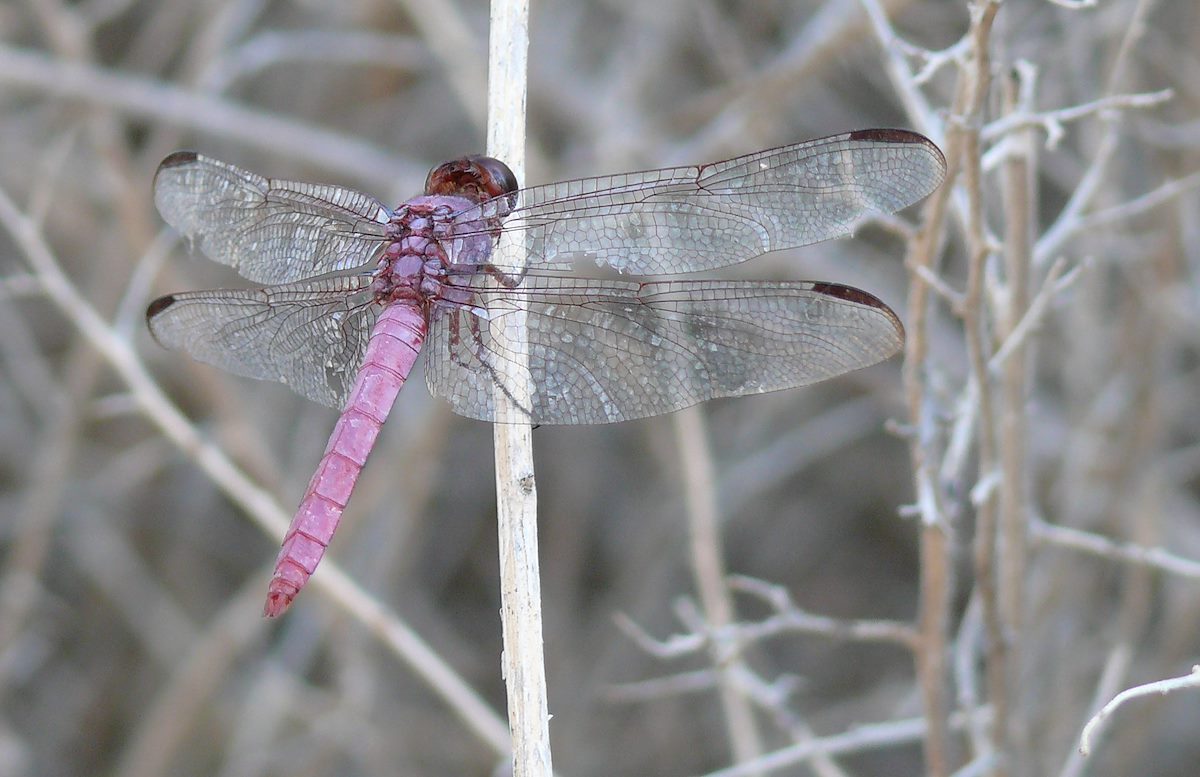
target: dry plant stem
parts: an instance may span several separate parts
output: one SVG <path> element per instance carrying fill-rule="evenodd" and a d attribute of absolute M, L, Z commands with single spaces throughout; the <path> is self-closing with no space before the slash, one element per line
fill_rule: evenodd
<path fill-rule="evenodd" d="M 18 524 L 12 549 L 5 559 L 0 594 L 0 655 L 20 631 L 39 597 L 38 579 L 47 558 L 55 523 L 60 515 L 65 492 L 60 484 L 68 482 L 80 441 L 81 408 L 85 406 L 94 389 L 101 363 L 94 350 L 81 340 L 76 340 L 66 359 L 64 392 L 55 392 L 51 400 L 56 406 L 46 422 L 47 433 L 43 436 L 31 468 L 30 483 L 16 513 Z M 122 131 L 108 110 L 93 109 L 85 125 L 87 139 L 112 167 L 113 208 L 124 232 L 135 242 L 148 242 L 148 228 L 132 181 Z M 72 14 L 57 3 L 45 2 L 34 4 L 42 25 L 61 56 L 74 60 L 91 60 L 93 51 L 81 28 L 71 25 Z M 102 307 L 114 304 L 121 294 L 121 276 L 90 265 L 87 271 L 94 296 Z M 48 207 L 55 183 L 63 180 L 65 153 L 73 143 L 68 140 L 53 163 L 53 173 L 34 195 L 33 200 Z M 0 692 L 6 687 L 7 675 L 0 671 Z"/>
<path fill-rule="evenodd" d="M 908 302 L 909 323 L 905 349 L 904 380 L 908 416 L 913 432 L 909 438 L 917 511 L 921 520 L 919 544 L 920 566 L 918 629 L 921 640 L 915 656 L 927 724 L 924 742 L 927 775 L 943 777 L 950 772 L 949 698 L 947 665 L 949 649 L 947 644 L 953 571 L 944 496 L 938 478 L 939 443 L 936 399 L 929 394 L 929 308 L 936 261 L 964 151 L 964 126 L 957 118 L 978 113 L 971 103 L 982 98 L 974 88 L 974 76 L 961 64 L 954 99 L 942 141 L 948 167 L 945 183 L 928 199 L 923 218 L 924 224 L 909 247 L 906 265 L 910 275 Z M 909 115 L 928 135 L 938 138 L 940 125 L 902 56 L 899 39 L 876 0 L 861 0 L 883 49 L 891 81 L 899 93 Z M 976 13 L 969 37 L 970 46 L 978 48 L 980 16 Z"/>
<path fill-rule="evenodd" d="M 1116 696 L 1093 716 L 1085 726 L 1081 734 L 1079 749 L 1082 755 L 1090 755 L 1093 739 L 1105 722 L 1120 706 L 1133 699 L 1150 695 L 1163 695 L 1180 690 L 1200 689 L 1200 666 L 1193 666 L 1189 675 L 1158 681 L 1127 689 Z"/>
<path fill-rule="evenodd" d="M 87 102 L 125 113 L 227 138 L 272 153 L 281 153 L 377 184 L 381 190 L 393 185 L 397 178 L 423 180 L 423 168 L 370 144 L 296 120 L 239 105 L 232 101 L 170 86 L 148 78 L 118 73 L 80 63 L 63 61 L 20 48 L 0 45 L 0 83 L 36 90 L 41 94 Z"/>
<path fill-rule="evenodd" d="M 1008 359 L 1014 354 L 1023 353 L 1026 340 L 1041 326 L 1050 302 L 1059 294 L 1069 288 L 1079 279 L 1081 273 L 1091 262 L 1086 258 L 1069 272 L 1063 274 L 1068 262 L 1060 256 L 1048 269 L 1038 292 L 1025 308 L 1025 313 L 1018 322 L 1008 322 L 1009 327 L 1001 345 L 993 354 L 988 365 L 989 371 L 995 374 L 1000 374 Z"/>
<path fill-rule="evenodd" d="M 235 41 L 219 60 L 204 63 L 203 74 L 198 80 L 207 91 L 225 92 L 240 80 L 248 78 L 272 67 L 287 66 L 297 62 L 343 63 L 367 66 L 389 67 L 404 71 L 421 71 L 429 64 L 424 61 L 429 48 L 411 36 L 348 30 L 333 32 L 321 30 L 298 30 L 283 32 L 272 31 L 261 33 L 239 44 Z M 478 124 L 482 130 L 482 115 Z M 474 102 L 482 106 L 482 99 Z"/>
<path fill-rule="evenodd" d="M 819 754 L 831 756 L 855 754 L 909 743 L 928 736 L 928 719 L 923 717 L 857 726 L 835 735 L 810 740 L 769 753 L 754 761 L 707 773 L 701 777 L 748 777 L 762 773 L 769 773 L 808 762 Z M 960 729 L 967 724 L 967 717 L 959 712 L 949 717 L 948 728 Z"/>
<path fill-rule="evenodd" d="M 6 228 L 47 291 L 46 295 L 129 387 L 136 407 L 220 489 L 271 537 L 282 536 L 289 522 L 289 516 L 272 496 L 251 481 L 217 446 L 205 439 L 154 382 L 128 341 L 119 336 L 69 281 L 33 222 L 21 214 L 7 194 L 0 190 L 0 223 Z M 382 642 L 417 673 L 458 714 L 467 726 L 499 754 L 509 753 L 507 728 L 483 700 L 409 627 L 353 581 L 329 558 L 311 582 L 367 627 Z"/>
<path fill-rule="evenodd" d="M 1101 558 L 1158 570 L 1185 579 L 1200 581 L 1200 561 L 1181 557 L 1171 553 L 1162 548 L 1150 548 L 1135 544 L 1118 542 L 1096 534 L 1072 528 L 1050 524 L 1036 519 L 1029 525 L 1031 537 L 1035 542 L 1086 553 Z"/>
<path fill-rule="evenodd" d="M 878 0 L 859 0 L 868 16 L 872 28 L 881 46 L 889 76 L 910 119 L 915 122 L 924 133 L 938 140 L 936 129 L 941 126 L 906 62 L 903 57 L 899 38 L 890 24 L 885 11 Z M 947 185 L 953 180 L 947 177 Z"/>
<path fill-rule="evenodd" d="M 958 708 L 972 714 L 967 733 L 971 753 L 991 753 L 990 738 L 990 725 L 983 725 L 979 715 L 973 715 L 982 705 L 977 669 L 978 657 L 982 651 L 981 647 L 983 627 L 979 596 L 977 590 L 971 597 L 956 630 L 953 641 L 953 661 L 954 691 Z"/>
<path fill-rule="evenodd" d="M 653 637 L 622 612 L 615 615 L 615 624 L 647 654 L 663 659 L 672 659 L 695 654 L 706 648 L 712 649 L 713 643 L 734 646 L 741 650 L 754 643 L 787 634 L 807 634 L 837 640 L 896 644 L 914 652 L 919 646 L 919 636 L 916 630 L 904 622 L 880 620 L 846 620 L 811 614 L 796 607 L 784 588 L 757 579 L 734 575 L 728 578 L 728 587 L 757 597 L 776 610 L 776 614 L 757 622 L 736 622 L 717 629 L 707 623 L 686 633 L 673 635 L 661 640 Z"/>
<path fill-rule="evenodd" d="M 1119 108 L 1143 108 L 1155 106 L 1171 100 L 1174 96 L 1174 89 L 1164 89 L 1150 93 L 1124 94 L 1106 96 L 1090 102 L 1066 108 L 1037 113 L 1030 110 L 1025 106 L 1017 107 L 1002 118 L 982 127 L 981 136 L 984 140 L 996 140 L 1016 130 L 1042 127 L 1047 135 L 1046 146 L 1051 149 L 1055 148 L 1064 133 L 1061 124 L 1088 117 L 1094 114 Z"/>
<path fill-rule="evenodd" d="M 1026 566 L 1028 485 L 1026 402 L 1028 392 L 1027 351 L 1021 342 L 1003 364 L 1001 379 L 1001 409 L 999 447 L 1001 474 L 999 485 L 999 550 L 996 567 L 998 603 L 1004 650 L 1005 671 L 1006 697 L 1015 709 L 1023 709 L 1019 683 L 1020 649 L 1024 618 L 1023 609 Z M 1036 198 L 1030 160 L 1037 151 L 1030 131 L 1022 129 L 1009 138 L 1011 149 L 1004 168 L 1003 183 L 1005 223 L 1004 248 L 1007 308 L 1000 317 L 999 332 L 1005 342 L 1012 337 L 1028 312 L 1033 218 Z M 997 726 L 1004 726 L 1011 746 L 1004 754 L 1016 761 L 1014 772 L 1025 772 L 1020 763 L 1028 740 L 1023 715 L 1002 716 L 1000 707 L 994 704 Z M 1021 109 L 1022 97 L 1017 73 L 1011 72 L 1003 83 L 1006 114 Z"/>
<path fill-rule="evenodd" d="M 494 398 L 497 422 L 494 427 L 503 640 L 503 671 L 507 689 L 514 777 L 549 777 L 553 771 L 548 726 L 549 718 L 544 664 L 537 528 L 537 499 L 532 450 L 532 429 L 520 408 L 529 406 L 532 393 L 527 360 L 525 315 L 519 310 L 502 317 L 508 355 L 500 372 L 503 386 L 497 386 Z M 488 94 L 488 153 L 507 162 L 520 182 L 524 177 L 529 3 L 525 0 L 494 0 L 491 7 Z M 524 266 L 523 245 L 507 233 L 497 249 L 505 266 Z"/>
<path fill-rule="evenodd" d="M 486 119 L 491 127 L 490 118 L 480 108 L 481 104 L 478 86 L 488 64 L 479 54 L 476 37 L 457 5 L 449 0 L 400 0 L 398 4 L 404 7 L 410 19 L 446 74 L 463 108 L 476 127 L 483 127 Z M 488 111 L 492 105 L 489 99 Z"/>
<path fill-rule="evenodd" d="M 762 751 L 761 740 L 750 703 L 732 680 L 732 674 L 741 663 L 736 642 L 720 640 L 716 635 L 731 624 L 734 618 L 732 599 L 726 586 L 726 575 L 714 484 L 716 480 L 702 409 L 694 406 L 675 414 L 673 421 L 678 446 L 682 457 L 685 501 L 687 508 L 692 569 L 707 627 L 713 630 L 709 642 L 710 658 L 717 672 L 719 691 L 734 762 L 741 763 L 758 757 Z"/>
<path fill-rule="evenodd" d="M 1062 242 L 1071 237 L 1122 221 L 1128 220 L 1152 211 L 1160 205 L 1180 195 L 1200 186 L 1200 173 L 1193 173 L 1183 178 L 1167 182 L 1143 194 L 1121 203 L 1101 210 L 1094 211 L 1077 219 L 1065 233 L 1060 235 Z M 1035 253 L 1035 257 L 1042 258 L 1042 253 Z M 1039 243 L 1039 248 L 1047 248 Z"/>
<path fill-rule="evenodd" d="M 1111 700 L 1119 691 L 1123 678 L 1127 675 L 1133 656 L 1133 651 L 1127 643 L 1120 643 L 1110 651 L 1096 685 L 1092 700 L 1087 709 L 1101 709 L 1107 700 Z M 1057 777 L 1079 777 L 1086 773 L 1089 764 L 1078 746 L 1071 749 Z"/>
<path fill-rule="evenodd" d="M 933 777 L 943 777 L 949 773 L 948 753 L 949 741 L 946 671 L 946 642 L 952 569 L 948 555 L 948 542 L 943 503 L 937 487 L 934 410 L 927 392 L 928 368 L 930 285 L 925 278 L 933 273 L 952 190 L 959 168 L 963 143 L 961 125 L 951 124 L 946 131 L 944 149 L 948 168 L 945 182 L 929 199 L 923 213 L 923 225 L 909 247 L 906 263 L 910 276 L 907 308 L 909 312 L 903 371 L 908 417 L 915 432 L 909 437 L 914 483 L 921 523 L 919 545 L 921 577 L 918 622 L 920 644 L 915 656 L 927 725 L 924 742 L 927 773 Z M 960 115 L 967 99 L 966 80 L 961 73 L 951 114 Z"/>
<path fill-rule="evenodd" d="M 752 577 L 734 575 L 729 578 L 729 587 L 759 597 L 774 608 L 777 614 L 755 624 L 739 623 L 734 626 L 740 633 L 739 639 L 743 642 L 764 639 L 768 636 L 783 633 L 807 633 L 824 635 L 834 639 L 882 642 L 890 642 L 915 651 L 919 645 L 919 636 L 915 629 L 903 622 L 880 620 L 856 620 L 838 619 L 810 614 L 796 607 L 786 589 Z"/>
<path fill-rule="evenodd" d="M 963 181 L 968 203 L 967 233 L 968 275 L 962 310 L 971 380 L 976 391 L 979 482 L 991 478 L 996 469 L 996 441 L 990 381 L 988 371 L 988 328 L 983 287 L 990 250 L 983 208 L 982 153 L 979 134 L 990 86 L 990 34 L 999 3 L 986 1 L 971 7 L 971 57 L 964 71 L 969 84 L 966 111 L 955 118 L 964 125 L 963 144 Z M 1005 629 L 1000 611 L 997 572 L 997 502 L 996 489 L 988 489 L 976 506 L 974 561 L 977 588 L 986 638 L 985 653 L 985 672 L 988 697 L 994 711 L 991 747 L 1002 756 L 996 766 L 995 775 L 1006 775 L 1008 701 Z"/>

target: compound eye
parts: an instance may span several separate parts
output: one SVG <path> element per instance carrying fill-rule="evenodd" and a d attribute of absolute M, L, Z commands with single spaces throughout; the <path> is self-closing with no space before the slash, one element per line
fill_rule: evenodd
<path fill-rule="evenodd" d="M 489 156 L 472 156 L 467 159 L 480 171 L 479 177 L 483 187 L 482 191 L 488 199 L 515 192 L 518 187 L 516 177 L 508 166 L 499 160 Z"/>
<path fill-rule="evenodd" d="M 517 188 L 516 177 L 505 164 L 493 158 L 484 156 L 472 156 L 441 164 L 432 170 L 426 180 L 425 193 L 431 195 L 451 195 L 464 197 L 479 202 L 514 193 Z"/>

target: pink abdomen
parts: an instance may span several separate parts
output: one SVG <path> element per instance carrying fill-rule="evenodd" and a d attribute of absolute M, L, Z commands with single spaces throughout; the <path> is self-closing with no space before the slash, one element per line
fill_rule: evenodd
<path fill-rule="evenodd" d="M 383 309 L 372 330 L 363 361 L 343 411 L 336 424 L 322 458 L 285 536 L 269 588 L 264 615 L 274 617 L 283 613 L 314 571 L 334 533 L 363 467 L 384 422 L 417 357 L 426 333 L 426 324 L 419 307 L 396 301 Z"/>

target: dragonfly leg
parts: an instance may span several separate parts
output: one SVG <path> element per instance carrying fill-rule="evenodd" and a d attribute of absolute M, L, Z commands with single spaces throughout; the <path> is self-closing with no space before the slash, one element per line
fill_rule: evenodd
<path fill-rule="evenodd" d="M 451 306 L 446 314 L 450 316 L 448 327 L 449 358 L 452 363 L 470 372 L 483 372 L 487 374 L 493 386 L 498 387 L 527 419 L 532 417 L 531 408 L 522 405 L 504 382 L 493 361 L 498 354 L 486 344 L 480 323 L 481 317 L 473 314 L 470 310 L 457 306 Z M 469 320 L 465 327 L 463 321 L 464 317 Z"/>
<path fill-rule="evenodd" d="M 523 267 L 517 275 L 510 275 L 500 268 L 494 265 L 488 264 L 481 265 L 481 270 L 493 278 L 505 288 L 512 289 L 520 285 L 523 281 L 529 269 Z"/>

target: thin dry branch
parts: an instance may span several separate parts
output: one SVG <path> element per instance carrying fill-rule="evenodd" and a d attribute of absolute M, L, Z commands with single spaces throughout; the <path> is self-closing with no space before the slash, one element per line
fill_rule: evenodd
<path fill-rule="evenodd" d="M 1169 88 L 1154 92 L 1113 95 L 1106 96 L 1090 102 L 1065 108 L 1043 112 L 1015 111 L 982 127 L 981 136 L 984 141 L 995 141 L 1015 131 L 1040 126 L 1046 133 L 1046 147 L 1051 150 L 1057 147 L 1065 133 L 1063 124 L 1082 119 L 1103 112 L 1121 109 L 1146 108 L 1162 104 L 1174 98 L 1174 90 Z"/>
<path fill-rule="evenodd" d="M 377 184 L 381 191 L 399 179 L 422 180 L 425 167 L 381 149 L 371 143 L 262 110 L 245 107 L 227 99 L 170 86 L 159 81 L 50 57 L 35 51 L 0 45 L 0 82 L 60 98 L 77 100 L 144 118 L 222 137 L 271 153 L 281 153 Z"/>
<path fill-rule="evenodd" d="M 992 355 L 988 364 L 988 371 L 996 375 L 1008 358 L 1014 354 L 1042 325 L 1051 302 L 1075 284 L 1083 272 L 1092 264 L 1087 258 L 1064 274 L 1067 263 L 1065 259 L 1061 257 L 1051 265 L 1037 293 L 1015 326 L 1010 329 L 1001 344 Z"/>
<path fill-rule="evenodd" d="M 842 619 L 812 614 L 792 604 L 786 589 L 753 578 L 730 576 L 729 587 L 750 593 L 763 599 L 777 610 L 777 614 L 757 622 L 735 622 L 717 627 L 700 619 L 680 618 L 692 622 L 690 631 L 661 639 L 655 638 L 623 612 L 614 615 L 614 622 L 643 652 L 661 659 L 672 659 L 693 655 L 705 650 L 715 650 L 722 661 L 729 661 L 754 644 L 774 637 L 792 634 L 805 634 L 843 641 L 891 643 L 916 651 L 920 644 L 917 632 L 908 624 L 896 621 L 863 619 Z"/>
<path fill-rule="evenodd" d="M 1107 721 L 1121 706 L 1134 699 L 1151 695 L 1164 695 L 1181 690 L 1200 689 L 1200 665 L 1193 666 L 1190 673 L 1183 676 L 1161 680 L 1126 689 L 1101 708 L 1085 725 L 1081 734 L 1079 747 L 1080 753 L 1086 756 L 1091 752 L 1093 739 Z"/>
<path fill-rule="evenodd" d="M 839 734 L 815 739 L 772 752 L 755 761 L 720 770 L 705 773 L 702 777 L 748 777 L 761 773 L 768 773 L 802 764 L 820 754 L 829 755 L 848 755 L 916 742 L 928 736 L 928 720 L 924 718 L 913 718 L 904 720 L 857 726 Z M 959 712 L 949 716 L 948 727 L 955 730 L 965 727 L 967 717 Z M 985 710 L 979 714 L 985 718 L 991 714 Z"/>
<path fill-rule="evenodd" d="M 724 549 L 720 534 L 717 501 L 714 486 L 717 480 L 707 437 L 707 427 L 702 409 L 693 406 L 674 415 L 675 437 L 683 465 L 684 495 L 688 518 L 690 555 L 693 577 L 704 613 L 705 628 L 710 629 L 709 656 L 718 675 L 718 688 L 734 762 L 740 763 L 759 757 L 762 751 L 761 737 L 749 703 L 733 681 L 733 675 L 744 669 L 737 649 L 717 636 L 734 620 L 733 602 L 726 585 Z"/>
<path fill-rule="evenodd" d="M 542 625 L 540 570 L 538 552 L 537 496 L 533 457 L 532 429 L 521 407 L 532 407 L 525 314 L 519 309 L 502 317 L 505 350 L 511 356 L 504 360 L 494 395 L 497 421 L 494 432 L 501 589 L 501 614 L 504 648 L 502 659 L 508 698 L 508 714 L 513 746 L 512 759 L 514 777 L 551 777 L 552 767 Z M 524 178 L 529 6 L 527 0 L 493 0 L 491 13 L 488 91 L 488 152 L 506 161 L 519 181 Z M 504 266 L 524 266 L 523 245 L 507 232 L 496 248 Z"/>
<path fill-rule="evenodd" d="M 977 404 L 978 480 L 984 481 L 992 477 L 998 466 L 997 436 L 994 425 L 992 388 L 987 369 L 990 322 L 985 308 L 984 285 L 986 266 L 992 251 L 984 221 L 981 138 L 979 130 L 991 83 L 991 29 L 1000 5 L 995 2 L 984 2 L 971 7 L 973 48 L 968 73 L 970 95 L 966 110 L 959 119 L 965 124 L 963 155 L 963 180 L 968 202 L 968 277 L 962 312 L 971 381 L 974 385 Z M 999 505 L 995 488 L 976 501 L 974 561 L 975 585 L 978 591 L 986 637 L 984 666 L 988 699 L 994 710 L 990 746 L 998 753 L 1008 753 L 1009 701 L 1009 657 L 1004 618 L 1000 604 L 998 511 Z M 999 777 L 1007 773 L 1002 765 L 997 771 Z"/>
<path fill-rule="evenodd" d="M 1086 553 L 1101 558 L 1117 562 L 1142 566 L 1186 579 L 1200 580 L 1200 561 L 1179 556 L 1161 548 L 1149 548 L 1133 543 L 1116 541 L 1090 532 L 1052 524 L 1039 520 L 1034 520 L 1029 524 L 1030 538 L 1036 542 Z"/>
<path fill-rule="evenodd" d="M 129 341 L 121 337 L 95 310 L 67 278 L 34 222 L 22 214 L 6 193 L 0 189 L 0 221 L 15 240 L 31 268 L 47 291 L 47 297 L 127 385 L 140 412 L 271 538 L 283 535 L 290 517 L 270 494 L 257 485 L 175 407 L 152 379 Z M 312 583 L 363 624 L 437 693 L 477 736 L 499 754 L 509 753 L 508 729 L 480 697 L 416 633 L 342 571 L 338 565 L 327 558 Z"/>

